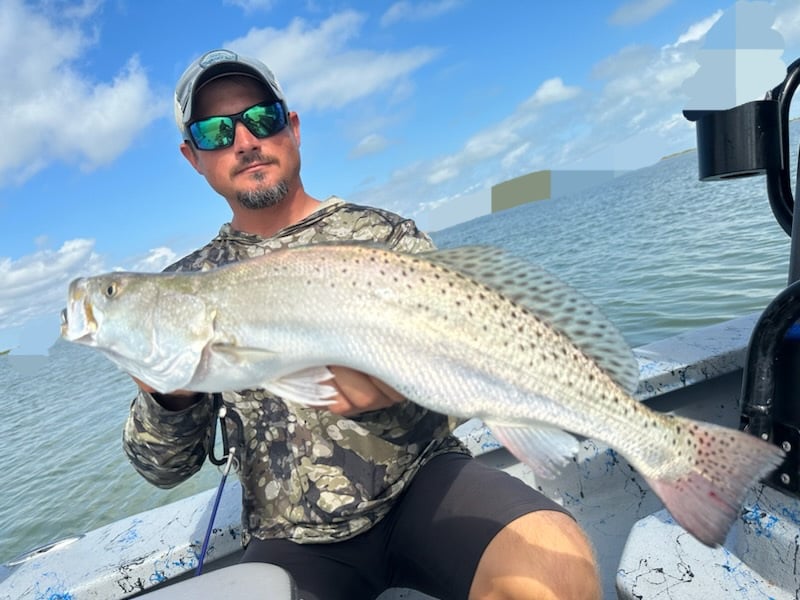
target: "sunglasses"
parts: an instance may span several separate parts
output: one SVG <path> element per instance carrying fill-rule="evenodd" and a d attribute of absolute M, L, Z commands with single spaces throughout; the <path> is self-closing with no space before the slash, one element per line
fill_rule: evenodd
<path fill-rule="evenodd" d="M 236 123 L 241 122 L 256 138 L 266 138 L 279 132 L 287 126 L 287 119 L 285 107 L 280 101 L 274 103 L 259 103 L 235 114 L 222 116 L 214 116 L 192 122 L 188 127 L 191 139 L 197 149 L 202 150 L 215 150 L 228 147 L 233 144 Z"/>

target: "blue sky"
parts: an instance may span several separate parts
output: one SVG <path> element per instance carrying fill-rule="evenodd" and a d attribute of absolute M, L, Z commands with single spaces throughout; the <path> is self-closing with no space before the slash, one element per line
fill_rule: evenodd
<path fill-rule="evenodd" d="M 70 279 L 113 269 L 156 270 L 206 242 L 230 216 L 228 207 L 189 166 L 176 149 L 180 140 L 172 116 L 174 83 L 188 63 L 208 49 L 226 47 L 261 58 L 273 68 L 302 124 L 303 179 L 309 192 L 321 199 L 333 194 L 411 215 L 426 229 L 432 210 L 459 212 L 459 207 L 504 180 L 540 169 L 598 169 L 619 171 L 646 166 L 666 155 L 695 146 L 694 129 L 679 112 L 693 103 L 733 104 L 759 98 L 783 77 L 787 65 L 800 55 L 800 4 L 795 0 L 764 2 L 712 0 L 570 0 L 565 2 L 458 0 L 359 1 L 295 0 L 0 0 L 0 111 L 4 116 L 4 143 L 0 149 L 0 346 L 22 354 L 41 354 L 58 335 L 58 318 Z"/>

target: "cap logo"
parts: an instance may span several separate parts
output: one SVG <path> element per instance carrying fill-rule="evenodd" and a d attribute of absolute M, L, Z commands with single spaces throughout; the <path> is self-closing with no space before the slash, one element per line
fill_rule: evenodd
<path fill-rule="evenodd" d="M 221 62 L 229 62 L 238 60 L 238 56 L 234 53 L 228 50 L 217 50 L 208 53 L 202 57 L 199 63 L 199 66 L 204 69 L 214 64 Z"/>

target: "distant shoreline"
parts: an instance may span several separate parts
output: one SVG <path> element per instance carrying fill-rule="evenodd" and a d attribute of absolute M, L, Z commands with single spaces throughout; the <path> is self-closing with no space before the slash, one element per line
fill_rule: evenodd
<path fill-rule="evenodd" d="M 7 355 L 12 351 L 9 349 L 7 350 L 0 350 L 0 356 Z"/>

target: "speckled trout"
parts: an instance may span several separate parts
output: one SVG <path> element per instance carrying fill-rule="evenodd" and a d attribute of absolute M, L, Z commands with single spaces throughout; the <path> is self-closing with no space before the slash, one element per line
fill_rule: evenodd
<path fill-rule="evenodd" d="M 204 272 L 146 274 L 119 272 L 72 281 L 62 320 L 62 337 L 103 351 L 118 366 L 163 393 L 179 389 L 207 392 L 263 388 L 289 401 L 323 407 L 334 394 L 327 365 L 343 365 L 376 376 L 419 405 L 459 418 L 480 418 L 509 450 L 541 476 L 554 476 L 579 450 L 577 435 L 600 440 L 618 451 L 639 471 L 681 525 L 706 545 L 720 545 L 738 512 L 747 489 L 781 463 L 782 450 L 747 433 L 652 411 L 633 397 L 639 374 L 637 362 L 620 333 L 589 301 L 545 271 L 495 248 L 466 247 L 409 256 L 362 244 L 325 244 L 283 250 Z"/>

